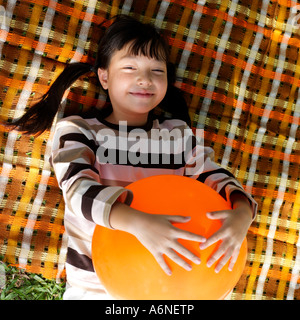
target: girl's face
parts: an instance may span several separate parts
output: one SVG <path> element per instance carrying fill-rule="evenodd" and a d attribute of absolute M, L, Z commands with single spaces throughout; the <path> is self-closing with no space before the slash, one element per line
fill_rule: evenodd
<path fill-rule="evenodd" d="M 107 120 L 113 123 L 117 124 L 121 121 L 127 121 L 129 125 L 142 125 L 146 123 L 149 111 L 155 108 L 162 100 L 166 94 L 168 82 L 167 79 L 167 68 L 165 62 L 147 57 L 143 55 L 132 55 L 128 49 L 128 45 L 113 54 L 108 69 L 98 69 L 98 76 L 103 88 L 107 90 L 113 107 L 113 111 Z"/>

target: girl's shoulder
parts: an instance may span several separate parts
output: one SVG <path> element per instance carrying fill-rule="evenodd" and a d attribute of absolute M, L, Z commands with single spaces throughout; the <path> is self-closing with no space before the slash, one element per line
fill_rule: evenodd
<path fill-rule="evenodd" d="M 55 130 L 59 135 L 63 135 L 69 133 L 73 133 L 82 134 L 89 137 L 89 139 L 95 139 L 96 136 L 98 131 L 104 126 L 99 119 L 95 116 L 90 116 L 86 117 L 83 115 L 73 115 L 62 118 L 58 121 L 56 125 Z"/>
<path fill-rule="evenodd" d="M 71 115 L 73 116 L 68 116 L 61 119 L 57 122 L 57 126 L 55 127 L 80 127 L 88 129 L 90 125 L 90 123 L 89 119 L 85 119 L 85 118 L 79 115 Z"/>
<path fill-rule="evenodd" d="M 60 123 L 72 125 L 79 125 L 84 127 L 92 125 L 93 126 L 96 124 L 102 124 L 102 121 L 106 116 L 109 112 L 108 108 L 101 110 L 98 109 L 93 107 L 87 111 L 77 115 L 73 115 L 67 116 L 58 121 L 58 125 Z"/>

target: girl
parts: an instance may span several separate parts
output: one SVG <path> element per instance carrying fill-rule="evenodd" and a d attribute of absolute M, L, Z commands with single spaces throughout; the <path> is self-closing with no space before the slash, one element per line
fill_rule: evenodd
<path fill-rule="evenodd" d="M 53 140 L 52 163 L 65 200 L 65 226 L 69 239 L 66 267 L 68 287 L 65 294 L 65 299 L 76 298 L 106 298 L 105 291 L 94 271 L 91 258 L 91 238 L 96 224 L 131 233 L 150 251 L 164 272 L 170 275 L 171 271 L 163 258 L 164 254 L 186 270 L 191 270 L 191 264 L 180 257 L 178 253 L 197 265 L 201 260 L 177 241 L 179 238 L 199 242 L 201 250 L 222 239 L 222 243 L 206 264 L 210 267 L 218 260 L 214 270 L 218 273 L 230 258 L 229 270 L 233 267 L 238 255 L 241 244 L 256 212 L 256 204 L 229 172 L 217 166 L 213 161 L 213 150 L 206 147 L 200 149 L 203 160 L 202 172 L 186 174 L 193 164 L 182 156 L 187 151 L 185 141 L 190 137 L 193 142 L 193 154 L 198 153 L 196 140 L 186 122 L 190 121 L 186 112 L 177 110 L 182 101 L 173 85 L 174 77 L 168 58 L 168 47 L 154 27 L 148 24 L 143 24 L 129 17 L 119 16 L 107 30 L 99 45 L 98 54 L 94 67 L 83 63 L 69 64 L 41 100 L 14 124 L 19 130 L 32 133 L 40 133 L 49 128 L 56 114 L 64 92 L 78 77 L 92 70 L 96 73 L 103 88 L 107 90 L 112 108 L 101 110 L 94 110 L 85 115 L 76 115 L 65 118 L 58 122 Z M 188 175 L 212 187 L 224 197 L 232 206 L 232 210 L 208 213 L 209 218 L 223 220 L 222 227 L 208 239 L 196 234 L 174 227 L 172 223 L 185 223 L 190 219 L 182 216 L 154 215 L 134 210 L 129 206 L 132 196 L 125 186 L 139 179 L 156 174 L 167 174 Z M 145 150 L 144 146 L 159 140 L 166 131 L 178 134 L 173 136 L 174 144 L 182 147 L 168 150 Z M 142 146 L 135 155 L 136 160 L 147 159 L 131 163 L 133 146 L 128 139 L 124 145 L 124 137 L 129 133 L 141 138 L 139 145 Z M 157 119 L 152 111 L 158 107 L 163 108 L 172 113 L 172 119 Z M 164 163 L 164 154 L 169 153 L 170 163 Z M 182 162 L 175 161 L 180 155 Z"/>

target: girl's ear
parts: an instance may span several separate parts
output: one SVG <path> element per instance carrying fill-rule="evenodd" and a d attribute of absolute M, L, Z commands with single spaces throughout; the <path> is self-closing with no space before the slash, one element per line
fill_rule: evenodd
<path fill-rule="evenodd" d="M 98 77 L 101 84 L 104 90 L 107 90 L 108 88 L 108 71 L 104 69 L 100 68 L 98 68 Z"/>

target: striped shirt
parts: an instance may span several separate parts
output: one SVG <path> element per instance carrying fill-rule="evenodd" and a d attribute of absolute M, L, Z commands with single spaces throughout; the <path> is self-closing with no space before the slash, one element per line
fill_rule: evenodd
<path fill-rule="evenodd" d="M 149 118 L 145 126 L 137 127 L 126 126 L 125 122 L 119 125 L 108 123 L 99 115 L 89 117 L 73 116 L 65 118 L 58 122 L 54 135 L 51 160 L 59 185 L 62 190 L 65 203 L 65 215 L 64 220 L 66 231 L 68 235 L 68 249 L 66 265 L 67 279 L 69 285 L 100 293 L 105 291 L 94 271 L 91 256 L 91 241 L 96 224 L 110 228 L 109 219 L 111 207 L 118 200 L 130 205 L 132 198 L 131 192 L 124 188 L 131 183 L 149 176 L 164 174 L 184 175 L 199 180 L 214 189 L 230 203 L 230 193 L 237 190 L 246 195 L 250 202 L 255 216 L 257 204 L 243 189 L 241 185 L 230 172 L 220 167 L 213 161 L 214 153 L 211 148 L 202 146 L 190 128 L 182 120 L 167 120 L 160 122 L 156 119 Z"/>

